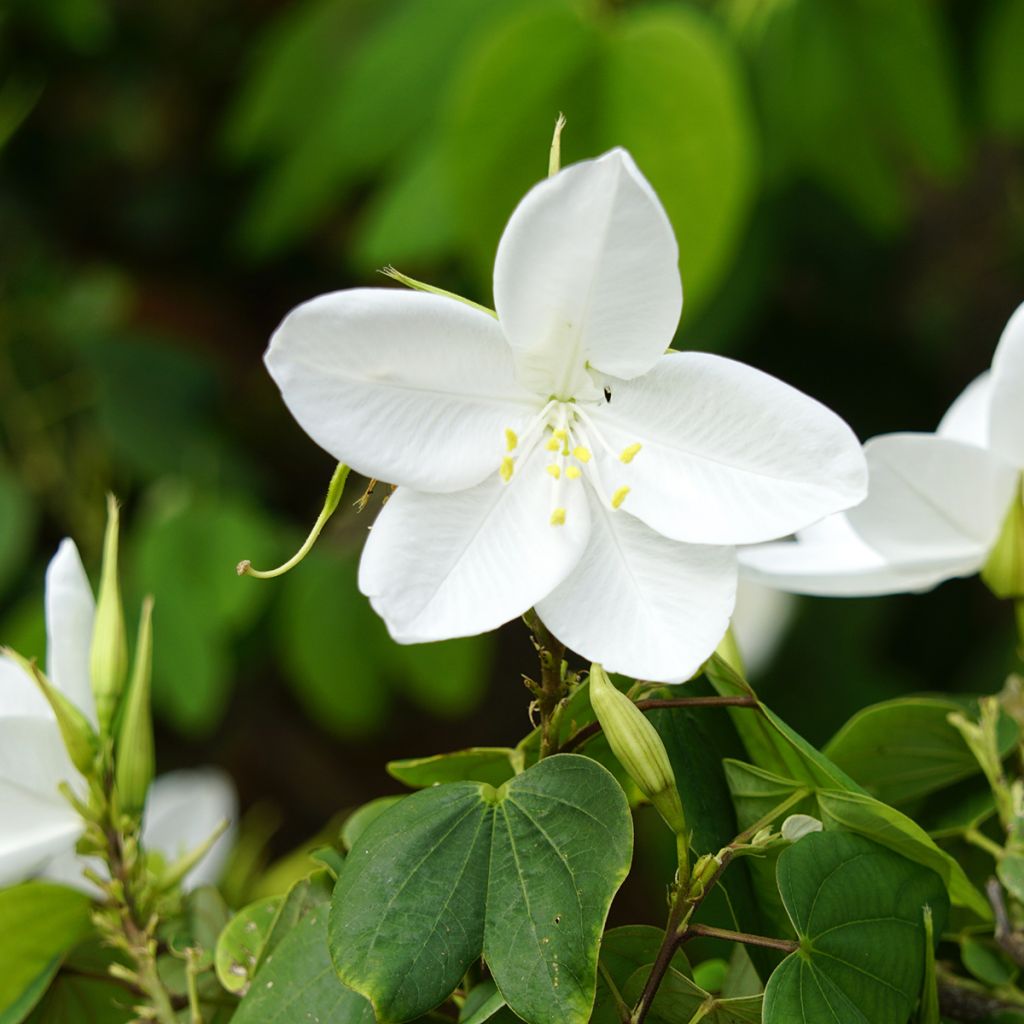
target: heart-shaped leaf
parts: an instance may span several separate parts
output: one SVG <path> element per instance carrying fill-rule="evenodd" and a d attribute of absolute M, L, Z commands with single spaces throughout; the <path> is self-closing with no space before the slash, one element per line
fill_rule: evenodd
<path fill-rule="evenodd" d="M 929 905 L 935 918 L 935 932 L 940 934 L 949 905 L 942 881 L 935 873 L 857 835 L 834 831 L 810 834 L 779 855 L 777 875 L 780 893 L 800 942 L 800 948 L 785 959 L 769 980 L 764 999 L 764 1024 L 818 1024 L 831 1019 L 849 1024 L 906 1024 L 922 988 L 926 940 L 922 908 Z"/>
<path fill-rule="evenodd" d="M 497 789 L 485 783 L 465 781 L 420 790 L 384 812 L 360 835 L 341 872 L 335 892 L 330 924 L 331 953 L 341 981 L 370 999 L 381 1022 L 409 1021 L 445 1001 L 472 962 L 483 954 L 501 994 L 516 1013 L 535 1024 L 584 1024 L 594 1002 L 599 939 L 611 900 L 629 869 L 633 831 L 625 797 L 611 775 L 594 761 L 575 755 L 560 755 L 544 760 Z"/>

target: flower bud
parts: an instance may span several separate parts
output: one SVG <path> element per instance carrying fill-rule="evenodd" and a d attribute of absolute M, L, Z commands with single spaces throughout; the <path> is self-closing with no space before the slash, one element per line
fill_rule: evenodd
<path fill-rule="evenodd" d="M 120 809 L 126 814 L 134 816 L 141 814 L 149 787 L 155 772 L 154 744 L 151 707 L 152 613 L 152 598 L 147 598 L 143 603 L 132 675 L 125 697 L 116 744 L 115 780 Z"/>
<path fill-rule="evenodd" d="M 780 830 L 782 838 L 790 842 L 796 842 L 804 836 L 813 832 L 821 832 L 824 824 L 818 819 L 805 814 L 795 814 L 787 817 L 783 822 Z"/>
<path fill-rule="evenodd" d="M 118 547 L 119 513 L 117 503 L 112 495 L 107 496 L 107 523 L 104 544 L 103 560 L 90 655 L 90 672 L 100 728 L 104 734 L 109 733 L 127 673 L 127 645 L 118 573 Z"/>
<path fill-rule="evenodd" d="M 1016 491 L 998 537 L 981 572 L 982 579 L 993 593 L 1000 598 L 1024 599 L 1024 474 L 1019 478 Z"/>
<path fill-rule="evenodd" d="M 85 715 L 59 690 L 49 680 L 34 661 L 30 662 L 10 649 L 5 649 L 4 653 L 15 660 L 36 683 L 53 710 L 66 749 L 73 765 L 84 776 L 90 775 L 94 769 L 99 746 L 98 737 Z"/>
<path fill-rule="evenodd" d="M 658 810 L 670 828 L 678 835 L 686 835 L 686 823 L 671 764 L 660 736 L 644 715 L 628 697 L 616 689 L 601 665 L 593 664 L 590 673 L 590 700 L 598 720 L 615 756 L 644 795 Z"/>

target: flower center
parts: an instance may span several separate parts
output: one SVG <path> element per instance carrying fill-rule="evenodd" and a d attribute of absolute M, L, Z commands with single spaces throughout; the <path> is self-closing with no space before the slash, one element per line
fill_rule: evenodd
<path fill-rule="evenodd" d="M 619 486 L 609 494 L 604 488 L 595 458 L 595 450 L 609 457 L 602 462 L 610 469 L 614 460 L 626 464 L 630 463 L 641 449 L 640 442 L 630 444 L 620 452 L 615 452 L 605 440 L 596 424 L 579 403 L 572 400 L 551 399 L 520 438 L 510 427 L 505 430 L 506 453 L 502 458 L 499 473 L 505 484 L 509 483 L 520 464 L 524 464 L 539 445 L 548 454 L 544 469 L 551 479 L 551 509 L 549 521 L 552 526 L 565 525 L 567 513 L 563 490 L 587 479 L 601 501 L 616 510 L 620 508 L 630 491 L 629 486 Z"/>

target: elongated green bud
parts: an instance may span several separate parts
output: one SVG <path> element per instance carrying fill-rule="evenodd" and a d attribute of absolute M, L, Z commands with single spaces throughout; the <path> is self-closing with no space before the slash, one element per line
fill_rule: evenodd
<path fill-rule="evenodd" d="M 981 572 L 982 579 L 998 598 L 1024 599 L 1024 474 L 1019 478 L 1015 495 L 996 541 Z"/>
<path fill-rule="evenodd" d="M 99 747 L 98 737 L 84 713 L 52 684 L 34 661 L 29 661 L 10 649 L 5 649 L 1 652 L 15 660 L 39 687 L 54 713 L 66 748 L 73 765 L 83 776 L 89 776 L 93 772 Z"/>
<path fill-rule="evenodd" d="M 119 512 L 116 500 L 111 494 L 107 497 L 107 519 L 101 575 L 90 655 L 90 670 L 92 687 L 96 699 L 98 720 L 102 734 L 109 733 L 126 677 L 128 660 L 126 635 L 118 574 Z"/>
<path fill-rule="evenodd" d="M 658 810 L 670 828 L 679 836 L 686 835 L 686 821 L 668 755 L 660 736 L 644 715 L 627 696 L 616 689 L 602 667 L 594 663 L 590 673 L 590 698 L 592 706 L 613 753 L 644 795 Z"/>
<path fill-rule="evenodd" d="M 132 675 L 126 694 L 116 744 L 115 782 L 121 810 L 130 815 L 139 815 L 144 806 L 147 793 L 155 772 L 155 762 L 151 704 L 152 622 L 152 599 L 147 597 L 143 603 Z"/>

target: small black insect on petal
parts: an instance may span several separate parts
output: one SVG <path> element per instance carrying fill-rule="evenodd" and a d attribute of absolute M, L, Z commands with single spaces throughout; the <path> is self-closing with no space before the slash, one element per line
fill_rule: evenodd
<path fill-rule="evenodd" d="M 603 388 L 605 398 L 607 403 L 611 403 L 612 395 L 611 388 L 607 386 Z"/>

